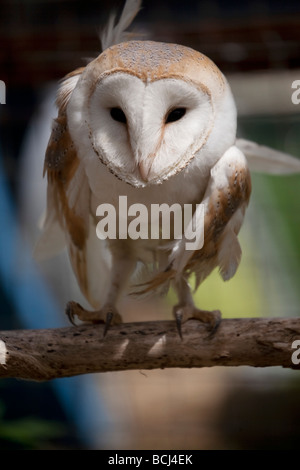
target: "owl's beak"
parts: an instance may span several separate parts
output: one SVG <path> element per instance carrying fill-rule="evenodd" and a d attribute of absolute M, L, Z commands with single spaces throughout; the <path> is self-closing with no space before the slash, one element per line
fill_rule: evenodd
<path fill-rule="evenodd" d="M 148 182 L 149 180 L 149 174 L 151 169 L 151 165 L 147 164 L 149 163 L 145 161 L 142 161 L 138 163 L 138 167 L 139 171 L 141 177 L 144 182 Z"/>
<path fill-rule="evenodd" d="M 132 145 L 136 163 L 136 168 L 139 174 L 142 181 L 146 183 L 150 181 L 153 177 L 152 170 L 153 162 L 156 155 L 151 151 L 152 149 L 147 148 L 146 142 L 136 139 L 137 140 L 131 139 L 136 145 Z"/>

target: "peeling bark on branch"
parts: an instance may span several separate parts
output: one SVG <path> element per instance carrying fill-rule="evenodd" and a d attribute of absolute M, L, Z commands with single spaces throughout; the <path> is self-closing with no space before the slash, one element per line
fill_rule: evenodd
<path fill-rule="evenodd" d="M 300 319 L 296 318 L 250 318 L 242 319 L 224 319 L 214 336 L 210 337 L 205 325 L 193 320 L 183 325 L 183 341 L 179 338 L 173 321 L 127 323 L 112 327 L 103 339 L 103 325 L 83 325 L 75 327 L 41 330 L 17 330 L 0 332 L 0 378 L 12 377 L 33 380 L 46 380 L 88 373 L 138 369 L 207 367 L 216 366 L 236 366 L 245 365 L 257 367 L 280 366 L 288 368 L 300 369 L 300 365 L 293 364 L 292 355 L 295 350 L 291 348 L 293 341 L 300 340 Z"/>

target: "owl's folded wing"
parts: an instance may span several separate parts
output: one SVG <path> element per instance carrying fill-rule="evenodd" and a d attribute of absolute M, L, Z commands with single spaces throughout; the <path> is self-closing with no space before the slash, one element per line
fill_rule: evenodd
<path fill-rule="evenodd" d="M 197 285 L 209 275 L 212 269 L 218 266 L 224 280 L 230 279 L 235 273 L 240 261 L 241 251 L 237 236 L 243 222 L 245 211 L 249 201 L 251 190 L 251 184 L 250 175 L 245 157 L 239 149 L 234 146 L 228 149 L 212 169 L 207 187 L 202 203 L 204 210 L 204 232 L 203 247 L 199 250 L 194 251 L 185 265 L 184 270 L 188 273 L 195 272 Z M 178 260 L 174 261 L 175 265 L 178 264 Z"/>
<path fill-rule="evenodd" d="M 69 133 L 65 108 L 79 77 L 81 69 L 66 77 L 59 91 L 57 100 L 58 108 L 58 116 L 54 121 L 52 131 L 45 156 L 44 171 L 47 175 L 48 184 L 47 189 L 47 211 L 43 226 L 43 232 L 35 248 L 34 256 L 39 260 L 47 258 L 57 253 L 66 246 L 68 251 L 72 266 L 82 292 L 92 305 L 98 306 L 102 294 L 101 279 L 107 279 L 107 272 L 95 275 L 95 269 L 106 270 L 108 262 L 104 243 L 97 239 L 94 223 L 90 208 L 91 192 L 82 161 L 78 157 L 76 148 Z M 97 241 L 97 251 L 93 248 Z"/>

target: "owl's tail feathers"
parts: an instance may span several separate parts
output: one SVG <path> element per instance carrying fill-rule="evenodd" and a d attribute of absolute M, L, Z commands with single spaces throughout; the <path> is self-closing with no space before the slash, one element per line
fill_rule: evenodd
<path fill-rule="evenodd" d="M 168 290 L 171 280 L 175 278 L 176 274 L 175 270 L 169 267 L 153 276 L 150 280 L 140 284 L 135 284 L 134 288 L 130 294 L 137 297 L 140 296 L 144 297 L 150 294 L 160 293 L 164 292 Z"/>
<path fill-rule="evenodd" d="M 250 171 L 261 173 L 274 174 L 274 175 L 300 173 L 300 159 L 293 157 L 290 155 L 280 151 L 272 149 L 268 147 L 260 145 L 254 142 L 243 139 L 236 139 L 236 146 L 243 152 L 247 159 Z"/>
<path fill-rule="evenodd" d="M 130 39 L 131 35 L 130 33 L 126 32 L 126 30 L 130 25 L 138 13 L 141 7 L 142 0 L 126 0 L 124 7 L 118 22 L 115 23 L 116 19 L 116 15 L 112 14 L 109 18 L 108 22 L 105 29 L 101 32 L 100 38 L 103 51 L 115 44 L 120 44 L 118 43 L 124 42 Z"/>

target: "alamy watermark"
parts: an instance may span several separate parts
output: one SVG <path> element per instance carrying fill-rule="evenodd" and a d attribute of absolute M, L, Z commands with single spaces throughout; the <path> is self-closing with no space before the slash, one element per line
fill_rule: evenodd
<path fill-rule="evenodd" d="M 292 353 L 291 360 L 294 365 L 299 365 L 300 363 L 300 340 L 294 340 L 292 344 L 291 348 L 296 350 Z"/>
<path fill-rule="evenodd" d="M 295 90 L 292 94 L 291 99 L 293 104 L 298 105 L 300 102 L 300 80 L 294 80 L 291 86 L 292 89 L 296 89 Z"/>
<path fill-rule="evenodd" d="M 4 81 L 0 80 L 0 104 L 6 104 L 6 86 Z"/>
<path fill-rule="evenodd" d="M 96 216 L 101 218 L 97 224 L 96 229 L 96 233 L 98 238 L 103 240 L 108 239 L 125 239 L 129 238 L 133 240 L 142 239 L 152 239 L 177 240 L 185 238 L 185 246 L 186 250 L 198 250 L 203 247 L 204 239 L 204 204 L 188 204 L 180 205 L 178 202 L 171 205 L 165 203 L 159 204 L 151 204 L 150 209 L 142 203 L 136 203 L 128 206 L 127 196 L 119 196 L 118 206 L 117 210 L 113 204 L 107 203 L 100 204 L 97 208 L 96 212 Z"/>

